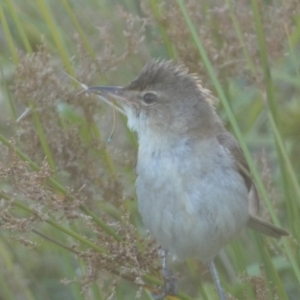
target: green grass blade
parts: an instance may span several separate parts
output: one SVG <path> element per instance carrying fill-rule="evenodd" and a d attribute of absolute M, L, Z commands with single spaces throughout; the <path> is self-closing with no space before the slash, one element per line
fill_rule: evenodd
<path fill-rule="evenodd" d="M 268 115 L 273 132 L 275 136 L 275 139 L 282 157 L 284 161 L 283 163 L 284 163 L 287 169 L 288 175 L 288 179 L 287 179 L 292 185 L 293 190 L 295 193 L 295 197 L 292 198 L 296 200 L 294 204 L 293 209 L 295 213 L 293 220 L 296 224 L 300 225 L 300 218 L 299 214 L 297 214 L 298 209 L 300 206 L 300 186 L 298 180 L 294 171 L 290 160 L 287 154 L 285 147 L 274 118 L 272 114 L 270 112 Z M 299 230 L 296 231 L 299 232 Z"/>
<path fill-rule="evenodd" d="M 74 14 L 68 2 L 68 0 L 62 0 L 62 2 L 73 24 L 82 40 L 83 43 L 92 58 L 95 59 L 96 56 L 94 51 L 90 44 L 88 39 L 79 23 Z"/>
<path fill-rule="evenodd" d="M 41 123 L 38 114 L 33 105 L 30 106 L 31 109 L 32 117 L 35 128 L 41 144 L 41 146 L 43 150 L 46 157 L 48 163 L 51 169 L 54 174 L 54 177 L 57 177 L 57 171 L 55 161 L 53 157 L 52 153 L 49 146 Z"/>
<path fill-rule="evenodd" d="M 256 30 L 256 35 L 258 39 L 259 51 L 260 55 L 260 59 L 262 66 L 264 77 L 264 81 L 266 89 L 267 99 L 270 110 L 274 117 L 276 124 L 280 125 L 279 114 L 277 104 L 275 100 L 274 91 L 270 69 L 269 65 L 266 45 L 265 36 L 262 23 L 262 18 L 260 14 L 259 9 L 258 1 L 255 0 L 251 0 L 252 9 L 253 13 L 255 26 Z"/>
<path fill-rule="evenodd" d="M 160 7 L 161 1 L 159 0 L 150 0 L 149 3 L 154 17 L 157 23 L 161 36 L 163 40 L 163 43 L 165 47 L 169 58 L 174 58 L 174 51 L 166 29 L 165 26 L 162 21 L 162 17 L 160 11 Z"/>
<path fill-rule="evenodd" d="M 46 3 L 45 0 L 36 0 L 38 6 L 52 35 L 53 38 L 56 46 L 60 54 L 62 60 L 65 66 L 66 70 L 68 74 L 74 77 L 75 75 L 73 68 L 70 63 L 69 55 L 63 42 L 61 38 L 60 39 L 59 31 L 56 26 L 55 23 L 53 16 L 50 9 Z"/>
<path fill-rule="evenodd" d="M 276 292 L 280 299 L 284 300 L 288 300 L 288 297 L 282 283 L 278 275 L 278 273 L 274 266 L 274 263 L 273 263 L 268 250 L 266 248 L 265 243 L 262 238 L 262 237 L 257 234 L 258 233 L 253 233 L 255 238 L 254 239 L 257 246 L 257 250 L 260 255 L 262 261 L 264 265 L 265 270 L 267 277 L 271 283 L 271 288 L 275 288 Z M 273 296 L 272 298 L 269 299 L 273 299 Z"/>
<path fill-rule="evenodd" d="M 27 36 L 22 25 L 19 17 L 17 14 L 16 9 L 12 3 L 11 0 L 5 0 L 9 11 L 12 16 L 12 20 L 13 19 L 15 23 L 19 34 L 23 43 L 25 49 L 27 53 L 32 53 L 32 48 L 29 41 Z"/>
<path fill-rule="evenodd" d="M 6 97 L 9 108 L 12 116 L 15 121 L 17 118 L 16 108 L 12 96 L 11 98 L 11 94 L 9 91 L 6 79 L 3 73 L 3 70 L 0 66 L 0 75 L 2 90 L 4 93 Z"/>
<path fill-rule="evenodd" d="M 232 20 L 236 33 L 241 45 L 243 50 L 244 56 L 246 60 L 249 70 L 251 70 L 252 74 L 255 75 L 256 73 L 256 69 L 250 54 L 246 46 L 245 40 L 237 19 L 233 10 L 233 5 L 232 0 L 226 0 L 227 5 L 229 8 L 230 12 L 230 16 Z"/>
<path fill-rule="evenodd" d="M 6 18 L 2 5 L 0 5 L 0 17 L 4 34 L 4 35 L 6 38 L 8 45 L 12 58 L 14 64 L 17 65 L 19 60 L 16 47 L 15 46 L 10 29 L 9 28 Z"/>

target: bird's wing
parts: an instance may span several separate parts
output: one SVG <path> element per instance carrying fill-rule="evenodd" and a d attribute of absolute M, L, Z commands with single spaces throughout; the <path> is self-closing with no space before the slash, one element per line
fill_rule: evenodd
<path fill-rule="evenodd" d="M 259 205 L 259 197 L 255 186 L 252 180 L 249 168 L 247 162 L 241 149 L 236 139 L 228 131 L 217 136 L 219 142 L 230 154 L 233 158 L 236 165 L 236 169 L 243 178 L 249 193 L 248 202 L 249 215 L 249 219 L 247 224 L 250 228 L 270 236 L 278 238 L 284 235 L 288 235 L 290 234 L 286 231 L 269 223 L 262 220 L 255 215 L 258 213 Z"/>
<path fill-rule="evenodd" d="M 257 215 L 259 208 L 259 199 L 257 191 L 255 186 L 252 180 L 249 168 L 247 162 L 241 149 L 237 141 L 231 133 L 227 132 L 221 134 L 217 136 L 217 138 L 221 145 L 229 152 L 236 164 L 236 169 L 243 178 L 249 193 L 249 204 L 248 202 L 249 213 L 252 215 Z"/>

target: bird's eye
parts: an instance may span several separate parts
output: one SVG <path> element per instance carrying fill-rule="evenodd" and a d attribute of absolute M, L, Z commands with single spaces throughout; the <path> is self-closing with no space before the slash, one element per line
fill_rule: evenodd
<path fill-rule="evenodd" d="M 149 93 L 151 92 L 144 94 L 143 99 L 144 103 L 148 105 L 155 103 L 157 100 L 157 95 L 153 93 Z"/>

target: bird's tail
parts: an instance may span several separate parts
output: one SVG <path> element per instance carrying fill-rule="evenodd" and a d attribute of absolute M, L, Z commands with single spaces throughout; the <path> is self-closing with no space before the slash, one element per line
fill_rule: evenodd
<path fill-rule="evenodd" d="M 283 229 L 269 223 L 257 217 L 253 216 L 250 215 L 250 217 L 247 224 L 250 228 L 256 231 L 267 235 L 272 237 L 279 238 L 282 236 L 288 236 L 289 234 L 289 232 Z"/>

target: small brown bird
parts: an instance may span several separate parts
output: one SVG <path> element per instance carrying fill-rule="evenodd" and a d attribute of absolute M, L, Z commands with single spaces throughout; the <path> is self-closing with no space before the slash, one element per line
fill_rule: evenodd
<path fill-rule="evenodd" d="M 287 235 L 288 232 L 262 220 L 256 216 L 259 202 L 258 195 L 250 175 L 247 163 L 236 139 L 224 127 L 212 105 L 210 93 L 201 86 L 198 79 L 182 66 L 178 66 L 169 61 L 151 61 L 146 65 L 137 78 L 124 87 L 90 87 L 87 91 L 99 94 L 107 98 L 115 98 L 127 115 L 129 128 L 137 132 L 139 145 L 138 151 L 136 188 L 140 212 L 145 225 L 165 250 L 175 255 L 180 259 L 195 258 L 208 264 L 217 288 L 221 300 L 227 299 L 221 285 L 213 261 L 220 249 L 247 227 L 276 238 Z M 166 259 L 164 255 L 163 270 L 166 280 L 165 290 L 155 298 L 164 298 L 168 293 L 175 293 L 172 277 L 166 267 Z"/>

